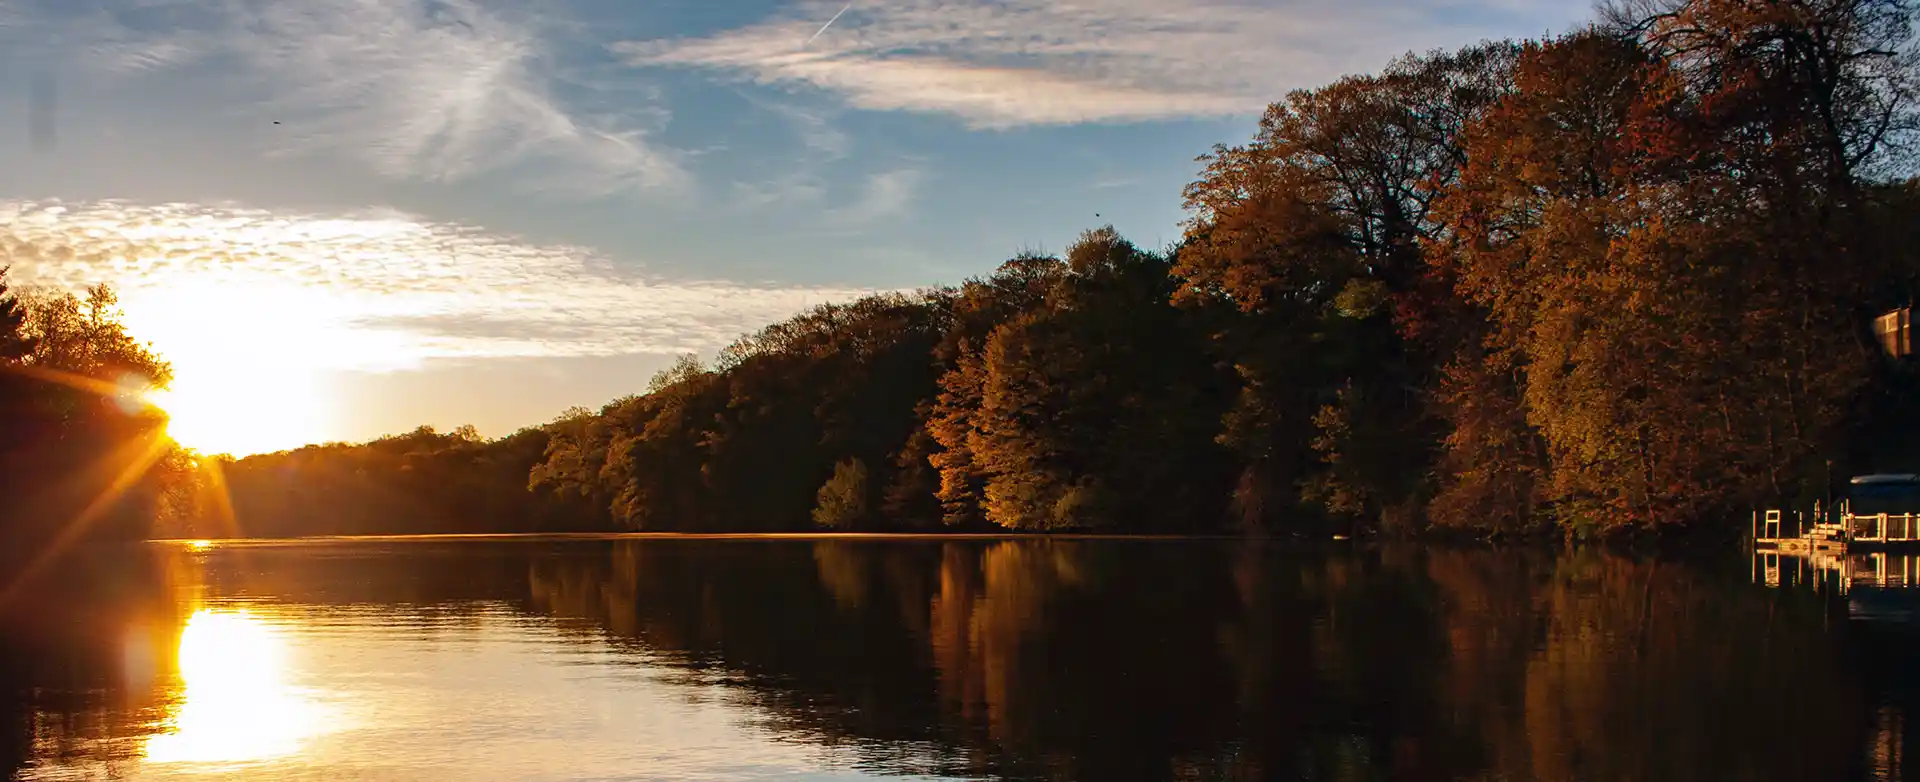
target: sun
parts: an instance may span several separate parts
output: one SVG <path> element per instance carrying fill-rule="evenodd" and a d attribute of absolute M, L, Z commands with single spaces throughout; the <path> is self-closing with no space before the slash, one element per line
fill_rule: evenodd
<path fill-rule="evenodd" d="M 325 400 L 319 392 L 317 378 L 287 371 L 257 375 L 239 369 L 185 373 L 169 389 L 147 393 L 148 400 L 168 415 L 167 433 L 181 445 L 204 454 L 226 454 L 239 457 L 282 450 L 324 439 L 326 424 L 323 414 Z"/>
<path fill-rule="evenodd" d="M 362 348 L 341 335 L 341 324 L 327 316 L 327 300 L 313 292 L 289 284 L 254 283 L 176 284 L 161 288 L 130 291 L 123 298 L 129 322 L 173 366 L 173 380 L 166 389 L 146 393 L 147 400 L 169 415 L 168 432 L 181 445 L 206 454 L 229 454 L 237 457 L 289 449 L 330 439 L 334 422 L 327 368 L 342 365 L 344 352 Z"/>

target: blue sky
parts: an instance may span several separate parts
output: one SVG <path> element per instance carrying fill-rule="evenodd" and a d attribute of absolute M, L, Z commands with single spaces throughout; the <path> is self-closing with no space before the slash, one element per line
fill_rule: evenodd
<path fill-rule="evenodd" d="M 877 290 L 956 282 L 1025 249 L 1058 250 L 1082 229 L 1109 222 L 1138 243 L 1158 247 L 1179 238 L 1180 191 L 1211 144 L 1246 140 L 1266 102 L 1415 50 L 1560 31 L 1591 15 L 1581 0 L 861 0 L 842 2 L 343 0 L 0 0 L 0 191 L 0 258 L 21 282 L 67 287 L 103 280 L 120 286 L 129 320 L 180 366 L 180 394 L 240 416 L 263 393 L 318 410 L 300 427 L 266 427 L 242 449 L 472 422 L 493 435 L 636 390 L 677 352 L 711 354 L 734 336 L 810 304 Z"/>

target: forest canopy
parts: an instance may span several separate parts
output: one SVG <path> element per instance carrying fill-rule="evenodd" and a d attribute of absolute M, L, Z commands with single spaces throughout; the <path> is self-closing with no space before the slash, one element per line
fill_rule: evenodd
<path fill-rule="evenodd" d="M 1559 37 L 1408 55 L 1379 71 L 1288 94 L 1267 109 L 1252 139 L 1201 155 L 1183 238 L 1167 249 L 1141 249 L 1108 227 L 1087 231 L 1061 256 L 1023 254 L 959 285 L 820 306 L 738 340 L 708 365 L 687 357 L 639 393 L 495 440 L 432 431 L 239 459 L 210 459 L 162 492 L 163 535 L 487 531 L 982 530 L 1280 534 L 1461 532 L 1484 536 L 1737 533 L 1749 507 L 1818 498 L 1847 473 L 1920 467 L 1890 434 L 1919 421 L 1911 372 L 1879 355 L 1867 327 L 1874 313 L 1911 302 L 1920 268 L 1920 188 L 1913 176 L 1917 48 L 1909 0 L 1643 0 L 1609 5 L 1599 22 Z"/>

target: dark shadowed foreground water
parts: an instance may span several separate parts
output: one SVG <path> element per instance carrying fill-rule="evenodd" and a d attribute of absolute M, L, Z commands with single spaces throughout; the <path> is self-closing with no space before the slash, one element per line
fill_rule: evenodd
<path fill-rule="evenodd" d="M 161 546 L 67 570 L 68 588 L 38 590 L 8 621 L 0 670 L 0 762 L 24 779 L 195 778 L 452 780 L 1006 778 L 1087 779 L 1841 780 L 1901 777 L 1918 647 L 1902 631 L 1855 622 L 1825 594 L 1755 585 L 1744 563 L 1721 569 L 1592 553 L 1556 555 L 1410 549 L 1311 551 L 1229 542 L 846 540 L 529 540 Z"/>

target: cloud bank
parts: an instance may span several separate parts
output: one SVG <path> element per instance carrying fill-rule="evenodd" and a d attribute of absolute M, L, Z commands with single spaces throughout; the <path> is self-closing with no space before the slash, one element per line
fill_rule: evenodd
<path fill-rule="evenodd" d="M 1244 0 L 858 0 L 815 41 L 808 38 L 845 3 L 829 0 L 803 4 L 762 22 L 704 37 L 620 42 L 610 47 L 633 65 L 707 69 L 767 85 L 811 87 L 836 93 L 858 108 L 943 113 L 983 128 L 1254 114 L 1288 89 L 1320 83 L 1350 72 L 1373 70 L 1401 52 L 1453 45 L 1492 34 L 1539 35 L 1586 14 L 1587 3 L 1564 0 L 1307 0 L 1267 3 Z"/>
<path fill-rule="evenodd" d="M 609 259 L 582 247 L 525 243 L 468 226 L 423 221 L 398 213 L 313 215 L 187 204 L 145 205 L 117 202 L 0 201 L 0 265 L 12 265 L 12 282 L 73 290 L 102 281 L 118 288 L 131 327 L 177 363 L 248 362 L 293 363 L 334 370 L 385 371 L 414 368 L 431 359 L 652 354 L 711 351 L 752 330 L 819 302 L 857 298 L 869 289 L 776 287 L 717 281 L 660 279 L 618 270 Z"/>

